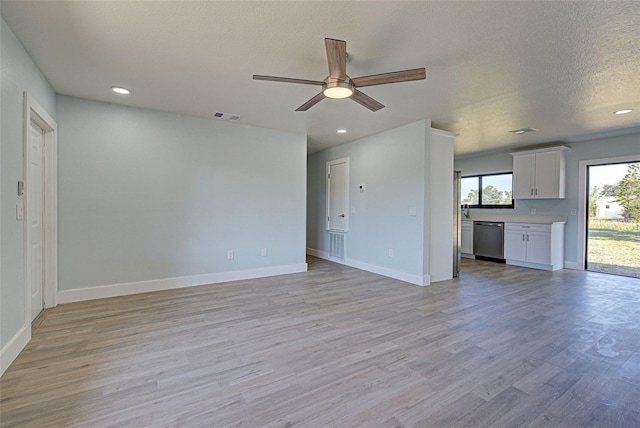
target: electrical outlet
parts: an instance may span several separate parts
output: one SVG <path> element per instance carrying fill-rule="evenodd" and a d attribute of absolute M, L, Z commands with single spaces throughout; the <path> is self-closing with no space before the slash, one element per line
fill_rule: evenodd
<path fill-rule="evenodd" d="M 267 255 L 267 248 L 262 248 L 261 251 L 261 255 L 262 257 L 266 257 Z"/>
<path fill-rule="evenodd" d="M 417 214 L 417 208 L 415 207 L 410 207 L 409 210 L 409 216 L 416 216 Z"/>
<path fill-rule="evenodd" d="M 388 251 L 388 256 L 390 257 L 394 257 L 394 250 L 390 248 Z"/>
<path fill-rule="evenodd" d="M 576 214 L 576 209 L 571 209 L 570 215 L 575 216 Z"/>
<path fill-rule="evenodd" d="M 233 260 L 234 258 L 234 252 L 233 250 L 229 250 L 228 252 L 227 250 L 227 259 L 229 260 Z"/>
<path fill-rule="evenodd" d="M 537 209 L 533 208 L 530 210 L 531 215 L 535 215 L 537 211 Z"/>

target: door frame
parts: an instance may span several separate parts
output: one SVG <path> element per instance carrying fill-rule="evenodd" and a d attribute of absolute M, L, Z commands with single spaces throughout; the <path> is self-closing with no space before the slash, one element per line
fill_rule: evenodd
<path fill-rule="evenodd" d="M 31 240 L 30 226 L 31 216 L 27 197 L 30 187 L 28 169 L 31 161 L 30 157 L 29 142 L 30 129 L 32 120 L 44 130 L 43 164 L 44 168 L 43 175 L 43 238 L 43 277 L 44 281 L 43 292 L 44 308 L 57 306 L 58 271 L 58 256 L 57 252 L 58 244 L 57 221 L 57 124 L 31 94 L 25 91 L 23 97 L 23 176 L 25 193 L 22 197 L 24 209 L 23 227 L 24 279 L 24 327 L 31 327 L 31 296 L 30 271 L 32 262 L 29 247 Z"/>
<path fill-rule="evenodd" d="M 597 166 L 603 164 L 607 164 L 633 162 L 639 161 L 639 155 L 625 156 L 585 160 L 579 161 L 578 213 L 578 248 L 577 261 L 575 266 L 571 265 L 571 269 L 582 270 L 586 270 L 586 261 L 587 217 L 588 211 L 586 206 L 588 201 L 587 174 L 588 166 Z"/>

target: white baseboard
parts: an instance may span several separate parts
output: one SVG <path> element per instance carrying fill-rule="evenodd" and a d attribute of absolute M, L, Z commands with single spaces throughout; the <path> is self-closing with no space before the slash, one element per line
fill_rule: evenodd
<path fill-rule="evenodd" d="M 23 326 L 0 351 L 0 377 L 4 373 L 24 348 L 27 345 L 31 338 L 31 326 Z"/>
<path fill-rule="evenodd" d="M 319 250 L 307 247 L 306 250 L 306 254 L 309 255 L 328 260 L 330 260 L 328 257 L 328 253 L 324 252 L 322 252 Z"/>
<path fill-rule="evenodd" d="M 576 262 L 574 262 L 564 261 L 564 266 L 566 269 L 577 270 L 584 270 L 584 268 L 580 263 Z"/>
<path fill-rule="evenodd" d="M 406 282 L 416 285 L 423 286 L 429 285 L 431 281 L 430 275 L 421 276 L 395 270 L 351 259 L 338 259 L 330 256 L 327 252 L 311 248 L 307 248 L 307 254 L 320 258 L 369 272 Z"/>
<path fill-rule="evenodd" d="M 200 275 L 135 282 L 59 291 L 57 295 L 57 303 L 60 304 L 120 296 L 180 288 L 259 278 L 280 275 L 303 272 L 307 271 L 307 263 L 298 263 L 300 264 L 285 265 L 237 271 L 224 272 Z"/>

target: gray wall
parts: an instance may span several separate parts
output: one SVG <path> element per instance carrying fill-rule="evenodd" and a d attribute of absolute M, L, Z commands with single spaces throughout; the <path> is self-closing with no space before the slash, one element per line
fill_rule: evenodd
<path fill-rule="evenodd" d="M 57 99 L 59 138 L 59 287 L 63 290 L 302 263 L 305 263 L 306 139 L 304 135 L 294 134 L 193 117 L 114 105 L 59 95 Z M 234 249 L 235 260 L 227 260 L 226 251 Z M 268 257 L 261 257 L 262 247 L 268 248 Z"/>
<path fill-rule="evenodd" d="M 17 196 L 17 182 L 23 179 L 23 92 L 27 90 L 52 118 L 56 119 L 55 94 L 48 82 L 14 35 L 3 18 L 0 22 L 0 96 L 1 100 L 0 111 L 0 181 L 1 185 L 0 210 L 0 348 L 4 347 L 15 335 L 24 324 L 24 265 L 23 242 L 23 222 L 16 220 L 16 204 L 23 202 L 21 197 Z"/>
<path fill-rule="evenodd" d="M 630 156 L 640 156 L 640 133 L 621 136 L 574 143 L 561 144 L 571 148 L 566 157 L 566 198 L 562 200 L 524 200 L 516 201 L 516 208 L 512 210 L 486 210 L 476 209 L 471 211 L 479 214 L 530 215 L 532 207 L 536 209 L 536 215 L 556 215 L 567 216 L 568 220 L 565 229 L 565 261 L 575 263 L 579 260 L 578 253 L 578 243 L 582 238 L 583 231 L 578 231 L 578 217 L 570 215 L 571 209 L 578 211 L 578 197 L 579 161 L 586 160 Z M 512 157 L 508 152 L 474 157 L 467 157 L 455 160 L 455 169 L 462 171 L 463 175 L 470 175 L 488 172 L 513 171 Z"/>
<path fill-rule="evenodd" d="M 308 197 L 307 248 L 328 252 L 328 233 L 326 229 L 326 162 L 345 157 L 350 157 L 350 205 L 351 209 L 349 231 L 347 235 L 347 257 L 351 260 L 415 275 L 423 276 L 423 249 L 425 172 L 424 168 L 426 132 L 430 125 L 430 121 L 421 121 L 313 154 L 308 157 Z M 409 207 L 417 207 L 417 216 L 408 216 Z M 366 184 L 366 191 L 362 194 L 358 188 L 359 184 Z M 394 249 L 394 257 L 387 256 L 389 248 Z"/>

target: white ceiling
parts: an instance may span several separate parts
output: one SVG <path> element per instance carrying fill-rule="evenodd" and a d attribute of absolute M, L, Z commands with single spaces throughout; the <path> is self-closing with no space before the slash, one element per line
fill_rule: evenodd
<path fill-rule="evenodd" d="M 555 141 L 571 141 L 593 134 L 640 131 L 640 2 L 541 2 L 360 2 L 196 2 L 174 1 L 164 2 L 108 1 L 102 2 L 2 1 L 1 14 L 58 93 L 108 102 L 207 117 L 218 111 L 242 116 L 238 123 L 308 134 L 309 153 L 422 119 L 431 118 L 434 127 L 460 133 L 456 141 L 456 155 Z M 324 100 L 305 113 L 294 110 L 319 92 L 319 87 L 252 80 L 252 73 L 322 81 L 328 74 L 323 38 L 345 39 L 351 60 L 346 71 L 352 77 L 423 67 L 427 69 L 427 80 L 363 88 L 364 92 L 387 106 L 375 114 L 350 100 Z M 134 90 L 128 98 L 111 93 L 111 85 L 121 85 Z M 538 128 L 540 132 L 516 136 L 507 131 L 527 127 Z M 635 109 L 630 115 L 612 115 L 621 108 Z M 338 128 L 348 128 L 348 134 L 336 134 Z"/>

